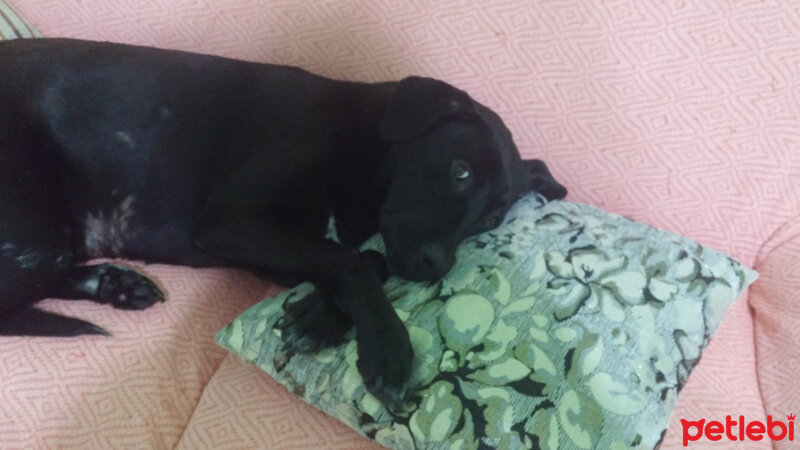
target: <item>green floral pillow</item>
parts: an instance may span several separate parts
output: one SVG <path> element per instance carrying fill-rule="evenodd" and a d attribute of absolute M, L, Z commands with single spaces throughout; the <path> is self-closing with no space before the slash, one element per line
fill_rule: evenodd
<path fill-rule="evenodd" d="M 354 340 L 314 355 L 284 356 L 279 331 L 274 328 L 287 303 L 303 297 L 311 287 L 305 284 L 254 306 L 217 334 L 219 344 L 253 362 L 299 396 L 381 444 L 399 449 L 538 448 L 622 449 L 655 447 L 661 440 L 679 392 L 731 303 L 755 278 L 757 274 L 725 256 L 679 236 L 584 205 L 545 201 L 533 194 L 518 201 L 500 228 L 466 241 L 458 251 L 458 264 L 443 280 L 431 286 L 390 278 L 385 287 L 400 317 L 408 326 L 416 357 L 409 390 L 412 409 L 392 414 L 366 392 L 356 368 L 357 352 Z M 379 237 L 364 246 L 381 250 Z"/>
<path fill-rule="evenodd" d="M 31 26 L 16 10 L 7 0 L 0 0 L 0 41 L 21 38 L 26 38 L 41 37 L 38 31 Z"/>

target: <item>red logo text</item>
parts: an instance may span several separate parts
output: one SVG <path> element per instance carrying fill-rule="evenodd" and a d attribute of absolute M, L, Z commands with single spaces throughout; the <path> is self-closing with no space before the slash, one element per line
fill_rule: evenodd
<path fill-rule="evenodd" d="M 765 422 L 757 420 L 746 422 L 744 416 L 738 416 L 738 420 L 733 419 L 730 415 L 726 416 L 725 422 L 700 420 L 692 421 L 681 419 L 683 442 L 683 446 L 687 447 L 690 442 L 699 440 L 703 436 L 712 441 L 718 441 L 722 439 L 727 439 L 733 441 L 759 441 L 767 437 L 774 441 L 795 441 L 795 415 L 789 414 L 786 422 L 774 419 L 770 414 Z"/>

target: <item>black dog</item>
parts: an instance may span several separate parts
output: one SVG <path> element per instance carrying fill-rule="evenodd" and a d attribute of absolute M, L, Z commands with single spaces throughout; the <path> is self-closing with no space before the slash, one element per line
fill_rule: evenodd
<path fill-rule="evenodd" d="M 435 280 L 452 268 L 456 246 L 465 237 L 495 227 L 515 200 L 533 188 L 552 200 L 567 195 L 541 161 L 522 161 L 509 133 L 497 115 L 461 91 L 441 81 L 417 77 L 377 84 L 335 81 L 291 67 L 251 63 L 210 56 L 123 45 L 60 39 L 16 40 L 0 44 L 0 334 L 54 336 L 106 333 L 88 322 L 43 312 L 32 305 L 42 298 L 90 299 L 120 308 L 142 309 L 164 298 L 156 286 L 140 274 L 112 264 L 77 265 L 95 257 L 125 258 L 190 266 L 245 266 L 272 276 L 314 282 L 317 291 L 293 307 L 282 326 L 290 351 L 309 351 L 338 342 L 350 327 L 355 325 L 359 355 L 358 367 L 370 391 L 384 401 L 395 399 L 409 373 L 412 355 L 408 334 L 381 290 L 386 269 L 411 280 Z M 387 261 L 375 253 L 358 253 L 352 248 L 380 230 L 387 245 Z M 324 238 L 330 217 L 334 217 L 341 245 Z"/>

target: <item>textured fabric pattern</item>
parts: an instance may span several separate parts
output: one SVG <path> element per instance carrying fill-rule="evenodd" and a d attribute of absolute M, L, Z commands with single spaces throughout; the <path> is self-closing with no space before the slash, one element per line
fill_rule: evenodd
<path fill-rule="evenodd" d="M 303 298 L 314 286 L 305 284 L 256 305 L 219 332 L 216 339 L 228 349 L 259 366 L 294 393 L 381 444 L 400 449 L 486 448 L 652 448 L 661 441 L 679 393 L 729 306 L 757 276 L 728 257 L 680 237 L 583 205 L 561 202 L 544 203 L 533 193 L 515 204 L 503 226 L 469 240 L 459 248 L 456 268 L 437 284 L 411 283 L 393 277 L 386 285 L 387 294 L 409 330 L 416 355 L 407 395 L 410 404 L 401 411 L 387 411 L 365 388 L 356 368 L 357 353 L 355 340 L 314 355 L 284 355 L 281 340 L 275 325 L 290 302 Z M 375 237 L 365 246 L 382 248 Z"/>
<path fill-rule="evenodd" d="M 38 31 L 29 24 L 25 19 L 20 16 L 13 6 L 8 3 L 4 0 L 0 0 L 0 40 L 7 40 L 19 38 L 41 37 Z"/>
<path fill-rule="evenodd" d="M 318 409 L 298 399 L 265 373 L 239 357 L 230 353 L 209 382 L 195 411 L 193 418 L 176 448 L 180 450 L 212 449 L 219 450 L 263 449 L 276 450 L 319 449 L 342 450 L 373 449 L 376 445 Z"/>
<path fill-rule="evenodd" d="M 348 0 L 11 0 L 15 7 L 45 35 L 148 44 L 300 66 L 326 74 L 370 81 L 416 73 L 442 78 L 472 93 L 478 100 L 497 110 L 510 126 L 523 153 L 546 160 L 559 180 L 570 187 L 570 200 L 583 202 L 688 236 L 752 266 L 762 249 L 767 254 L 783 241 L 767 241 L 783 225 L 800 217 L 800 97 L 800 7 L 792 0 L 671 1 L 667 2 L 543 0 L 362 1 Z M 160 417 L 162 437 L 172 433 L 169 442 L 178 441 L 185 416 L 128 395 L 105 396 L 103 402 L 80 402 L 86 379 L 97 392 L 131 389 L 115 378 L 129 367 L 112 354 L 96 349 L 108 343 L 89 341 L 77 343 L 87 360 L 84 372 L 74 372 L 71 360 L 62 358 L 76 343 L 0 339 L 0 442 L 10 446 L 84 448 L 89 435 L 97 442 L 131 442 L 134 435 L 146 443 L 149 430 L 130 417 Z M 241 448 L 319 448 L 318 442 L 370 443 L 331 418 L 316 416 L 304 435 L 295 433 L 310 417 L 310 407 L 270 408 L 274 401 L 283 406 L 286 393 L 275 383 L 265 385 L 258 402 L 236 388 L 239 380 L 260 375 L 256 367 L 225 363 L 229 370 L 212 378 L 181 442 L 183 448 L 238 448 L 227 442 L 242 442 Z M 772 385 L 776 392 L 794 388 L 781 366 L 756 361 L 752 317 L 746 300 L 734 304 L 683 390 L 662 448 L 681 449 L 679 420 L 740 414 L 759 420 L 781 412 L 762 402 L 759 380 L 782 380 L 784 386 Z M 114 345 L 130 349 L 149 341 L 147 352 L 172 352 L 174 340 L 193 335 L 191 345 L 210 350 L 183 362 L 192 373 L 212 373 L 218 362 L 210 333 L 190 328 L 186 318 L 175 324 L 173 305 L 162 305 L 153 316 L 116 312 L 94 305 L 52 303 L 56 307 L 117 331 Z M 213 318 L 214 323 L 224 324 L 261 296 L 238 290 L 239 276 L 222 279 L 223 272 L 158 267 L 144 269 L 157 277 L 165 276 L 183 317 Z M 200 397 L 201 385 L 165 379 L 152 392 L 157 398 L 183 389 L 192 400 Z M 778 315 L 795 294 L 784 282 L 770 291 Z M 770 449 L 770 442 L 723 442 L 704 442 L 714 448 Z M 40 411 L 36 393 L 65 395 Z M 146 378 L 165 370 L 158 365 L 135 373 L 142 389 Z M 239 408 L 216 408 L 213 399 L 228 396 Z M 800 359 L 798 347 L 785 347 L 785 360 Z M 209 422 L 217 424 L 213 440 L 201 439 Z M 105 414 L 113 410 L 127 411 L 119 417 Z"/>

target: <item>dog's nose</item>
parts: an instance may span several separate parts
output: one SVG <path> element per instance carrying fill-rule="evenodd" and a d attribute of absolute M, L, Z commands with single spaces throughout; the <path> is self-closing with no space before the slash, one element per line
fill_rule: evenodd
<path fill-rule="evenodd" d="M 426 243 L 421 247 L 420 258 L 421 267 L 430 279 L 438 279 L 448 273 L 451 267 L 451 261 L 444 246 L 436 243 Z"/>

